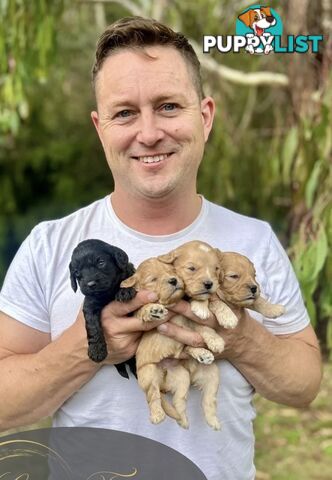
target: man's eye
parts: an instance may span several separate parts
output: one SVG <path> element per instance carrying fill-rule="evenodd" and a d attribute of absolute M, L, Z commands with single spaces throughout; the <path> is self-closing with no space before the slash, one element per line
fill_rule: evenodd
<path fill-rule="evenodd" d="M 132 113 L 130 110 L 123 110 L 119 112 L 114 116 L 116 117 L 125 118 L 129 117 Z"/>
<path fill-rule="evenodd" d="M 165 111 L 172 111 L 176 110 L 177 106 L 175 103 L 167 103 L 163 105 L 162 108 Z"/>

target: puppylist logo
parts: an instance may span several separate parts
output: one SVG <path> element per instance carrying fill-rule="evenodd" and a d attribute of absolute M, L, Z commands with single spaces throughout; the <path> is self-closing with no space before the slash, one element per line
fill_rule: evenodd
<path fill-rule="evenodd" d="M 286 43 L 282 44 L 281 38 L 283 30 L 283 26 L 282 21 L 279 15 L 273 8 L 259 5 L 253 5 L 242 12 L 236 19 L 236 35 L 203 35 L 203 53 L 209 53 L 212 49 L 216 49 L 221 53 L 226 53 L 231 52 L 238 53 L 243 50 L 251 54 L 288 53 L 305 53 L 310 52 L 317 53 L 319 49 L 319 45 L 323 39 L 323 35 L 288 35 L 286 38 Z"/>

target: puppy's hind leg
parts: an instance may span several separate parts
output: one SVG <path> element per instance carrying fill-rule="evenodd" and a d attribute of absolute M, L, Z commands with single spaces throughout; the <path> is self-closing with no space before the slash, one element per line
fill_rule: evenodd
<path fill-rule="evenodd" d="M 199 388 L 202 392 L 202 406 L 205 418 L 209 426 L 210 426 L 215 430 L 221 430 L 221 425 L 217 415 L 217 394 L 219 386 L 219 371 L 218 367 L 215 363 L 210 365 L 199 365 L 189 364 L 193 361 L 188 359 L 189 366 L 191 373 L 191 381 L 193 385 Z"/>
<path fill-rule="evenodd" d="M 145 393 L 149 407 L 150 411 L 150 419 L 152 423 L 157 424 L 161 422 L 165 419 L 166 415 L 161 403 L 161 386 L 163 381 L 164 373 L 156 364 L 146 364 L 138 369 L 137 374 L 138 381 L 139 385 Z"/>
<path fill-rule="evenodd" d="M 167 371 L 165 382 L 165 390 L 172 392 L 173 396 L 173 404 L 176 411 L 178 415 L 177 421 L 180 426 L 186 429 L 189 427 L 189 424 L 186 413 L 187 399 L 188 392 L 190 387 L 190 376 L 188 371 L 181 365 L 177 365 L 177 366 L 169 368 Z"/>

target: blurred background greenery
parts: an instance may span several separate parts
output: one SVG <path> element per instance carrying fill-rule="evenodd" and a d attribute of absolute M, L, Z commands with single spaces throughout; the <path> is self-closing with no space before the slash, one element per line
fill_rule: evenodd
<path fill-rule="evenodd" d="M 123 16 L 135 14 L 156 18 L 185 33 L 196 45 L 201 62 L 205 93 L 213 95 L 217 103 L 217 117 L 200 171 L 199 190 L 209 199 L 245 214 L 252 215 L 270 222 L 287 250 L 294 265 L 313 324 L 319 336 L 325 357 L 332 357 L 332 257 L 330 253 L 332 234 L 332 10 L 330 0 L 302 0 L 275 1 L 271 5 L 283 19 L 284 34 L 324 34 L 324 41 L 319 53 L 264 55 L 200 53 L 203 34 L 235 34 L 235 21 L 238 14 L 252 3 L 241 0 L 199 0 L 182 2 L 178 0 L 30 0 L 0 0 L 0 285 L 7 268 L 20 243 L 38 221 L 61 216 L 111 192 L 113 184 L 98 139 L 90 120 L 90 111 L 95 106 L 90 81 L 90 72 L 96 40 L 106 25 Z M 332 439 L 332 422 L 330 418 L 329 434 Z"/>

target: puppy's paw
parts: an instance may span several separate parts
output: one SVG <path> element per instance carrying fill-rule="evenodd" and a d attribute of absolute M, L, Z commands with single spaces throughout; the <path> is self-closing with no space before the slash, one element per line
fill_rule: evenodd
<path fill-rule="evenodd" d="M 208 350 L 204 348 L 194 348 L 190 353 L 192 357 L 200 363 L 205 365 L 209 365 L 214 362 L 215 359 L 213 353 Z"/>
<path fill-rule="evenodd" d="M 162 321 L 163 320 L 167 317 L 168 311 L 166 307 L 160 304 L 149 304 L 151 305 L 146 305 L 142 319 L 144 320 L 142 321 L 153 321 L 158 320 Z"/>
<path fill-rule="evenodd" d="M 205 320 L 209 318 L 210 316 L 210 311 L 206 303 L 204 302 L 196 301 L 192 301 L 190 305 L 191 305 L 191 311 L 198 317 L 203 320 Z"/>
<path fill-rule="evenodd" d="M 279 304 L 269 304 L 265 306 L 265 316 L 269 318 L 276 318 L 284 314 L 286 310 L 284 306 Z"/>
<path fill-rule="evenodd" d="M 216 416 L 212 416 L 206 419 L 206 420 L 209 426 L 213 428 L 213 429 L 217 431 L 221 430 L 221 424 L 219 420 Z"/>
<path fill-rule="evenodd" d="M 150 421 L 154 424 L 158 424 L 162 422 L 166 417 L 166 415 L 163 409 L 161 408 L 155 408 L 153 412 L 151 412 L 150 419 Z"/>
<path fill-rule="evenodd" d="M 125 302 L 129 301 L 135 297 L 137 293 L 137 291 L 132 287 L 124 288 L 126 287 L 121 287 L 115 295 L 115 300 L 121 302 Z"/>
<path fill-rule="evenodd" d="M 184 415 L 182 416 L 181 417 L 178 421 L 177 420 L 178 425 L 185 429 L 188 429 L 189 427 L 189 422 L 186 416 Z"/>
<path fill-rule="evenodd" d="M 88 349 L 88 355 L 91 360 L 97 363 L 102 362 L 107 356 L 107 348 L 106 343 L 98 342 L 100 343 L 89 344 Z"/>
<path fill-rule="evenodd" d="M 238 324 L 238 319 L 236 315 L 232 312 L 231 311 L 229 312 L 224 312 L 220 322 L 219 322 L 224 328 L 229 329 L 234 329 Z"/>
<path fill-rule="evenodd" d="M 273 46 L 271 45 L 266 45 L 264 49 L 264 54 L 268 54 L 273 51 Z"/>
<path fill-rule="evenodd" d="M 215 336 L 208 338 L 204 338 L 205 342 L 210 350 L 214 353 L 222 353 L 224 349 L 225 345 L 223 338 L 218 335 L 215 335 Z"/>

